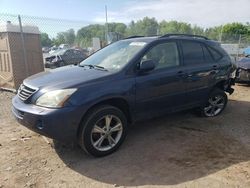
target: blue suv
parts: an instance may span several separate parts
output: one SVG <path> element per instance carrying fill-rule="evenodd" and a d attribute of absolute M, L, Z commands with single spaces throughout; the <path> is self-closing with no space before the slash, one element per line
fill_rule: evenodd
<path fill-rule="evenodd" d="M 229 56 L 218 43 L 201 36 L 179 34 L 168 34 L 163 36 L 145 37 L 134 36 L 114 43 L 95 53 L 80 63 L 37 74 L 25 79 L 12 101 L 13 107 L 13 113 L 18 121 L 23 125 L 38 133 L 60 141 L 75 141 L 88 153 L 94 156 L 105 156 L 115 151 L 124 141 L 129 125 L 136 121 L 144 120 L 157 116 L 186 109 L 198 109 L 201 115 L 207 117 L 213 117 L 219 115 L 224 109 L 228 101 L 225 92 L 233 93 L 231 74 L 234 70 Z"/>

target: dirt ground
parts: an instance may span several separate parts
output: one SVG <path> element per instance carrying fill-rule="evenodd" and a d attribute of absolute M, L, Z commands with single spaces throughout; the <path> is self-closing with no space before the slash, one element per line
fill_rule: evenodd
<path fill-rule="evenodd" d="M 198 117 L 190 111 L 170 115 L 134 125 L 130 130 L 127 139 L 117 152 L 104 158 L 94 158 L 87 155 L 76 146 L 64 145 L 48 139 L 49 145 L 43 137 L 19 125 L 11 115 L 11 99 L 14 94 L 7 92 L 0 92 L 0 187 L 79 187 L 83 188 L 92 187 L 98 188 L 107 187 L 201 187 L 250 187 L 250 86 L 236 85 L 234 94 L 229 99 L 228 105 L 223 114 L 215 118 L 202 118 Z"/>

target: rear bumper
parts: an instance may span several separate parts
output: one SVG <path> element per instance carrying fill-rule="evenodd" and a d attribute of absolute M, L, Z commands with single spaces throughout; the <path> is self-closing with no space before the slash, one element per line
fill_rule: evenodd
<path fill-rule="evenodd" d="M 224 87 L 224 90 L 230 94 L 231 95 L 234 91 L 234 89 L 230 86 L 235 85 L 235 78 L 230 78 Z"/>
<path fill-rule="evenodd" d="M 51 109 L 35 106 L 37 105 L 27 104 L 23 103 L 16 95 L 12 100 L 12 110 L 13 114 L 18 122 L 22 125 L 33 131 L 50 138 L 65 142 L 75 142 L 77 139 L 77 132 L 81 119 L 81 115 L 77 111 L 76 107 L 70 107 L 58 109 Z"/>

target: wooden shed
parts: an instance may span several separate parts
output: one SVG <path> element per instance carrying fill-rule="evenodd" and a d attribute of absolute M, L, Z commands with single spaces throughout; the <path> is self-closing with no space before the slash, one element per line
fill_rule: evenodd
<path fill-rule="evenodd" d="M 40 33 L 38 27 L 34 26 L 23 26 L 21 31 L 19 25 L 15 25 L 8 22 L 8 23 L 0 25 L 0 87 L 18 89 L 18 88 L 25 78 L 29 76 L 39 72 L 44 71 L 44 67 L 43 60 L 42 50 L 40 38 Z"/>

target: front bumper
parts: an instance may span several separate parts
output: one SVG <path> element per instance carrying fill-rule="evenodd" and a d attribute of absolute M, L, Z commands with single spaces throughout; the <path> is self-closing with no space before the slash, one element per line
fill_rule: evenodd
<path fill-rule="evenodd" d="M 46 69 L 47 68 L 54 68 L 58 65 L 54 62 L 50 62 L 46 61 L 44 65 Z"/>
<path fill-rule="evenodd" d="M 237 71 L 236 76 L 236 82 L 250 82 L 250 70 L 244 69 L 240 69 L 240 67 Z"/>
<path fill-rule="evenodd" d="M 67 142 L 73 142 L 77 141 L 77 133 L 78 127 L 80 123 L 82 115 L 76 107 L 66 107 L 59 109 L 52 109 L 40 107 L 32 104 L 26 104 L 17 97 L 19 96 L 15 96 L 12 100 L 12 111 L 15 117 L 18 122 L 31 130 L 40 134 L 60 141 Z"/>

